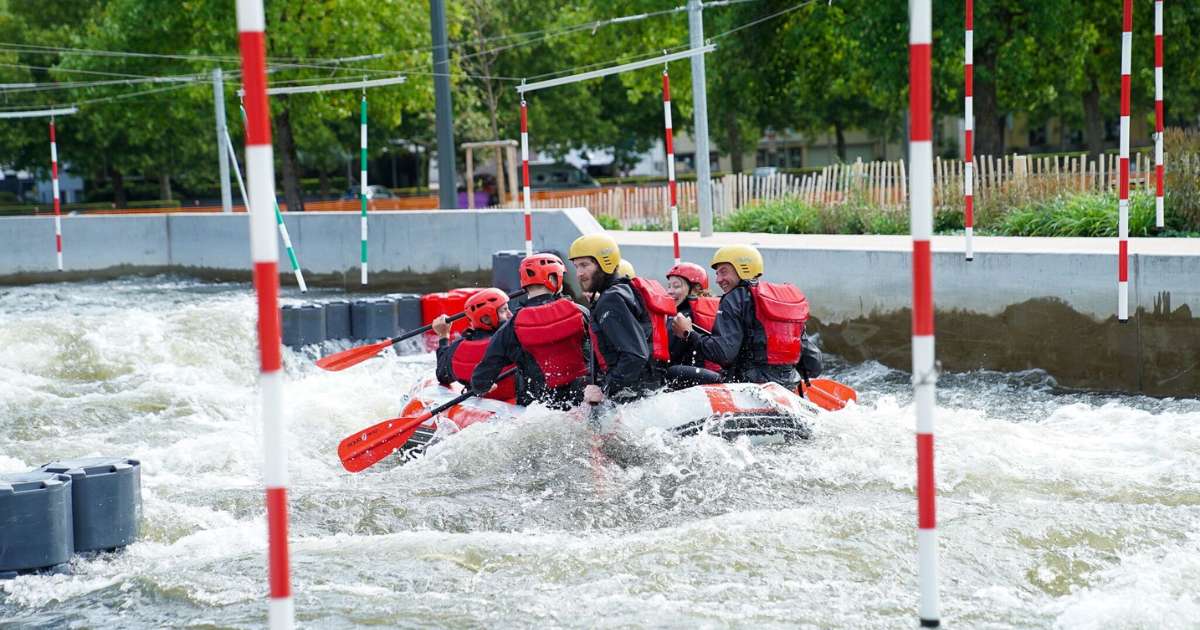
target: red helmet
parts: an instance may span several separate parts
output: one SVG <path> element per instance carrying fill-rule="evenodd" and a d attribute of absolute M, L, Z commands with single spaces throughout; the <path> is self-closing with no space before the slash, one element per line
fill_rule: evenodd
<path fill-rule="evenodd" d="M 556 256 L 549 254 L 535 254 L 524 259 L 519 268 L 520 279 L 522 288 L 537 285 L 543 286 L 553 293 L 557 293 L 562 289 L 566 270 L 564 263 Z"/>
<path fill-rule="evenodd" d="M 666 277 L 677 276 L 694 285 L 699 285 L 701 289 L 707 290 L 709 286 L 709 280 L 707 272 L 700 266 L 694 263 L 686 262 L 682 262 L 675 265 L 666 273 Z"/>
<path fill-rule="evenodd" d="M 474 293 L 466 300 L 464 310 L 472 328 L 479 330 L 489 331 L 497 329 L 501 322 L 499 312 L 509 301 L 508 297 L 501 289 L 489 288 Z"/>

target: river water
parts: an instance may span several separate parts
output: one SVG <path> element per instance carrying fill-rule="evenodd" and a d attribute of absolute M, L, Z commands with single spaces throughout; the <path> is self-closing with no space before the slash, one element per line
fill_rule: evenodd
<path fill-rule="evenodd" d="M 409 465 L 383 463 L 355 476 L 342 471 L 334 449 L 342 437 L 398 412 L 398 400 L 411 383 L 432 370 L 432 354 L 385 356 L 340 373 L 321 372 L 305 354 L 286 351 L 292 566 L 297 618 L 305 627 L 694 627 L 910 628 L 917 618 L 913 415 L 907 375 L 874 364 L 834 366 L 832 375 L 861 391 L 860 405 L 820 419 L 809 442 L 758 447 L 705 437 L 678 439 L 660 434 L 625 435 L 597 479 L 590 462 L 585 427 L 569 416 L 536 409 L 510 425 L 476 426 Z M 0 288 L 0 471 L 15 473 L 58 458 L 99 455 L 134 457 L 142 462 L 144 517 L 141 540 L 120 553 L 74 561 L 69 575 L 29 575 L 0 583 L 0 627 L 261 627 L 265 622 L 265 533 L 253 329 L 255 308 L 248 284 L 204 284 L 177 276 L 108 281 Z M 940 381 L 937 432 L 943 618 L 951 628 L 1200 628 L 1200 401 L 1059 392 L 1044 373 L 944 374 Z"/>

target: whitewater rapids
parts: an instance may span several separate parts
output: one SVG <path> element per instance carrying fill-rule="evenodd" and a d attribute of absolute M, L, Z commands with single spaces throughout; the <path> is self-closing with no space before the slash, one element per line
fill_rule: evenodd
<path fill-rule="evenodd" d="M 401 395 L 434 365 L 432 354 L 386 356 L 336 374 L 313 367 L 310 354 L 285 351 L 293 589 L 298 621 L 306 627 L 694 627 L 913 628 L 916 618 L 914 421 L 907 375 L 874 364 L 835 367 L 832 376 L 859 389 L 861 405 L 820 420 L 809 442 L 758 447 L 706 437 L 678 439 L 659 433 L 626 435 L 608 447 L 609 463 L 597 475 L 591 465 L 586 428 L 575 416 L 535 409 L 515 423 L 473 427 L 402 467 L 385 462 L 355 476 L 341 470 L 334 448 L 345 435 L 398 413 Z M 144 509 L 141 539 L 124 552 L 74 561 L 69 575 L 31 575 L 0 582 L 0 626 L 157 628 L 167 626 L 262 627 L 266 621 L 265 514 L 261 476 L 261 433 L 256 417 L 255 305 L 248 284 L 204 284 L 177 276 L 0 288 L 0 472 L 18 472 L 61 458 L 102 455 L 141 460 Z M 1059 392 L 1044 373 L 943 374 L 938 386 L 937 443 L 943 620 L 954 628 L 1196 628 L 1200 614 L 1200 401 Z"/>

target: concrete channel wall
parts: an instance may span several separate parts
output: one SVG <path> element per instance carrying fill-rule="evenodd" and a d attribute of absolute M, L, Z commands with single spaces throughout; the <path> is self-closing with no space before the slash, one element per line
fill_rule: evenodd
<path fill-rule="evenodd" d="M 179 214 L 159 215 L 104 215 L 63 217 L 64 273 L 56 272 L 53 219 L 48 217 L 0 218 L 0 283 L 22 283 L 106 277 L 130 273 L 180 272 L 215 279 L 248 279 L 250 266 L 248 214 Z M 524 220 L 521 211 L 434 211 L 374 212 L 368 216 L 370 290 L 414 290 L 472 285 L 490 281 L 491 254 L 499 250 L 524 250 Z M 311 213 L 284 213 L 285 222 L 308 285 L 360 290 L 360 214 L 356 212 L 315 212 Z M 533 213 L 535 249 L 564 249 L 578 234 L 601 229 L 585 208 L 560 210 L 537 210 Z M 279 268 L 284 286 L 296 284 L 281 243 Z"/>
<path fill-rule="evenodd" d="M 1200 239 L 1130 239 L 1130 321 L 1121 325 L 1115 318 L 1117 300 L 1115 239 L 1054 239 L 976 238 L 976 260 L 963 261 L 961 237 L 935 237 L 933 247 L 938 360 L 950 371 L 1044 369 L 1064 387 L 1191 397 L 1200 395 Z M 910 369 L 910 242 L 907 237 L 720 234 L 706 240 L 692 233 L 682 235 L 683 259 L 706 265 L 715 249 L 729 243 L 754 243 L 764 252 L 768 279 L 792 282 L 804 289 L 812 305 L 812 330 L 820 333 L 822 347 L 853 362 L 872 359 L 903 370 Z M 177 272 L 218 279 L 249 279 L 248 227 L 245 215 L 156 215 L 63 217 L 65 273 L 54 272 L 53 221 L 45 217 L 0 218 L 0 284 L 108 277 L 130 273 Z M 487 283 L 493 251 L 523 249 L 523 217 L 520 211 L 376 212 L 369 218 L 371 291 L 426 291 Z M 359 214 L 322 212 L 284 215 L 309 284 L 358 291 Z M 534 211 L 535 248 L 565 251 L 575 236 L 601 229 L 585 209 Z M 643 276 L 660 278 L 673 261 L 668 233 L 614 232 L 624 254 Z M 284 287 L 294 283 L 281 250 L 280 272 Z"/>
<path fill-rule="evenodd" d="M 1196 397 L 1200 389 L 1200 239 L 1130 239 L 1130 320 L 1123 324 L 1117 323 L 1116 239 L 1054 238 L 976 238 L 974 261 L 964 261 L 961 236 L 933 238 L 937 357 L 946 371 L 989 369 L 1009 371 L 1043 368 L 1063 387 L 1138 392 L 1161 396 Z M 733 243 L 753 243 L 763 252 L 767 279 L 794 283 L 805 291 L 813 309 L 810 330 L 820 332 L 822 348 L 855 362 L 872 358 L 897 369 L 911 370 L 911 295 L 910 238 L 902 236 L 861 236 L 718 234 L 708 240 L 693 233 L 681 235 L 681 258 L 706 266 L 718 246 Z M 640 232 L 616 233 L 624 255 L 641 274 L 660 278 L 673 261 L 668 235 Z"/>

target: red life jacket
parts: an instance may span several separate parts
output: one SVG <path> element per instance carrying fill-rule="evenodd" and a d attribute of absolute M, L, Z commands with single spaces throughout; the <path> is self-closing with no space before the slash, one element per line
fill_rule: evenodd
<path fill-rule="evenodd" d="M 557 299 L 546 304 L 521 308 L 514 317 L 514 331 L 524 350 L 532 356 L 545 376 L 546 385 L 551 388 L 566 385 L 589 373 L 582 349 L 585 326 L 584 315 L 574 303 L 566 299 Z"/>
<path fill-rule="evenodd" d="M 475 367 L 482 361 L 491 338 L 469 340 L 465 338 L 459 341 L 451 358 L 451 368 L 455 377 L 459 382 L 469 384 Z M 482 397 L 486 398 L 507 401 L 515 401 L 516 393 L 515 378 L 511 377 L 497 382 L 496 387 Z M 503 369 L 507 369 L 513 366 L 507 366 Z"/>
<path fill-rule="evenodd" d="M 767 362 L 771 365 L 795 365 L 799 360 L 801 355 L 804 326 L 809 314 L 809 307 L 805 296 L 799 289 L 790 284 L 777 284 L 760 281 L 751 285 L 750 290 L 754 300 L 756 317 L 765 332 L 767 343 Z"/>
<path fill-rule="evenodd" d="M 691 319 L 697 325 L 710 333 L 714 331 L 716 316 L 719 309 L 720 299 L 715 297 L 696 297 L 690 299 Z M 704 368 L 720 373 L 723 368 L 716 362 L 704 360 Z"/>
<path fill-rule="evenodd" d="M 651 358 L 665 362 L 670 360 L 668 318 L 674 316 L 677 312 L 675 302 L 658 281 L 639 277 L 631 279 L 631 284 L 645 309 L 650 322 L 651 330 Z"/>
<path fill-rule="evenodd" d="M 690 299 L 690 306 L 692 315 L 691 319 L 695 324 L 709 332 L 713 332 L 717 312 L 719 309 L 720 299 L 715 297 L 696 297 Z"/>
<path fill-rule="evenodd" d="M 597 375 L 607 372 L 607 363 L 600 349 L 599 342 L 594 328 L 589 323 L 588 328 L 588 332 L 592 353 L 597 365 Z"/>

